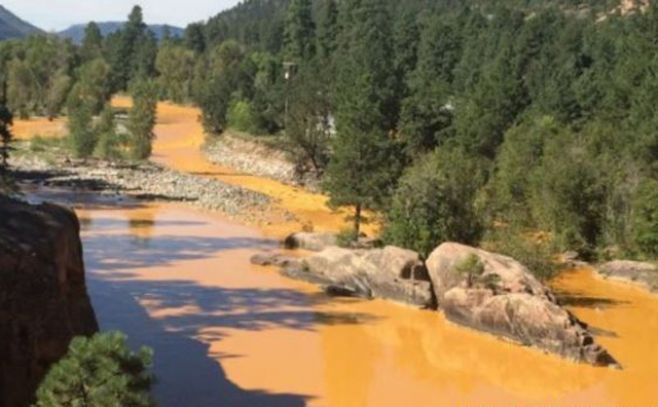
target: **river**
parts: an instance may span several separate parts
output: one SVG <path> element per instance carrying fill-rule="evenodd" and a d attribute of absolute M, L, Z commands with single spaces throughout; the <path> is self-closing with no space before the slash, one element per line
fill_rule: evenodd
<path fill-rule="evenodd" d="M 56 200 L 75 205 L 82 222 L 89 291 L 103 331 L 114 328 L 129 334 L 131 345 L 148 345 L 155 350 L 156 397 L 162 406 L 348 406 L 525 405 L 658 406 L 658 359 L 653 351 L 658 339 L 658 298 L 632 286 L 600 280 L 587 268 L 566 273 L 552 284 L 573 312 L 593 327 L 599 341 L 625 368 L 621 371 L 581 365 L 447 323 L 440 313 L 420 310 L 385 302 L 329 299 L 312 286 L 281 277 L 273 270 L 249 264 L 250 255 L 275 246 L 275 238 L 299 226 L 295 223 L 273 222 L 260 228 L 246 226 L 178 204 L 150 204 L 129 200 L 115 201 L 84 194 L 72 196 L 64 192 L 48 196 Z M 208 163 L 200 151 L 203 138 L 195 108 L 160 104 L 153 160 L 170 167 L 250 188 L 274 197 L 303 222 L 312 222 L 318 229 L 335 230 L 342 226 L 342 216 L 325 209 L 326 198 L 268 180 L 240 174 Z"/>

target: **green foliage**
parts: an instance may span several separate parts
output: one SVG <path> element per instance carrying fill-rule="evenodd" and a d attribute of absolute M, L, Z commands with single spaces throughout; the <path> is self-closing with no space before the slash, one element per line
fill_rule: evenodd
<path fill-rule="evenodd" d="M 290 103 L 285 134 L 292 146 L 293 157 L 299 169 L 305 169 L 310 168 L 318 177 L 323 174 L 329 160 L 329 143 L 331 135 L 331 106 L 329 98 L 329 92 L 324 83 L 318 79 L 316 67 L 306 67 L 294 78 L 289 95 Z"/>
<path fill-rule="evenodd" d="M 115 333 L 98 334 L 90 338 L 80 337 L 74 338 L 69 347 L 68 354 L 51 368 L 37 392 L 37 407 L 75 406 L 87 407 L 124 406 L 153 406 L 154 404 L 149 392 L 154 380 L 149 370 L 152 365 L 152 350 L 143 348 L 135 354 L 127 347 L 126 338 L 122 333 Z"/>
<path fill-rule="evenodd" d="M 251 103 L 247 100 L 234 100 L 229 107 L 227 117 L 228 125 L 240 131 L 247 132 L 253 132 L 257 131 L 255 124 L 255 115 Z"/>
<path fill-rule="evenodd" d="M 355 231 L 355 230 L 351 228 L 347 228 L 340 231 L 336 237 L 336 242 L 339 247 L 347 248 L 351 248 L 354 243 L 358 241 L 359 235 Z"/>
<path fill-rule="evenodd" d="M 154 137 L 153 130 L 156 124 L 157 104 L 157 86 L 153 80 L 138 80 L 131 85 L 131 93 L 133 101 L 133 105 L 129 113 L 127 127 L 130 133 L 130 140 L 131 154 L 134 159 L 143 160 L 150 157 L 152 150 L 152 141 Z"/>
<path fill-rule="evenodd" d="M 288 60 L 292 62 L 300 63 L 309 59 L 315 54 L 315 24 L 312 17 L 312 4 L 311 0 L 291 0 L 288 7 L 285 25 L 284 39 L 285 55 Z"/>
<path fill-rule="evenodd" d="M 98 114 L 103 108 L 105 104 L 110 99 L 110 66 L 102 59 L 95 59 L 81 66 L 78 73 L 79 79 L 75 86 L 77 95 L 82 98 L 84 103 L 90 108 L 93 114 Z"/>
<path fill-rule="evenodd" d="M 651 179 L 646 179 L 640 185 L 634 198 L 633 207 L 633 228 L 635 232 L 635 242 L 641 253 L 650 258 L 654 258 L 658 257 L 658 181 Z"/>
<path fill-rule="evenodd" d="M 108 160 L 116 160 L 123 157 L 121 146 L 125 141 L 125 137 L 117 132 L 117 130 L 114 116 L 114 112 L 109 104 L 106 105 L 101 114 L 99 120 L 94 129 L 95 132 L 98 136 L 98 141 L 94 153 L 94 155 L 100 158 Z"/>
<path fill-rule="evenodd" d="M 49 113 L 49 105 L 53 99 L 52 95 L 61 92 L 61 75 L 68 74 L 75 61 L 75 54 L 71 44 L 59 39 L 55 36 L 36 35 L 14 44 L 5 58 L 7 58 L 6 66 L 3 66 L 0 75 L 4 77 L 4 72 L 7 72 L 7 105 L 13 111 L 18 113 L 21 118 L 25 118 L 32 114 L 45 115 Z M 61 100 L 58 94 L 57 99 Z"/>
<path fill-rule="evenodd" d="M 160 75 L 158 82 L 160 86 L 163 97 L 177 103 L 183 103 L 189 100 L 191 96 L 191 87 L 194 70 L 194 56 L 193 52 L 177 45 L 164 45 L 159 51 L 156 60 L 156 68 Z"/>
<path fill-rule="evenodd" d="M 85 28 L 84 37 L 80 49 L 80 56 L 83 62 L 88 62 L 102 57 L 103 38 L 99 26 L 94 22 L 90 22 Z"/>
<path fill-rule="evenodd" d="M 97 141 L 97 135 L 93 130 L 92 124 L 93 116 L 93 106 L 82 92 L 82 88 L 76 85 L 69 95 L 67 103 L 69 138 L 70 143 L 74 156 L 81 158 L 86 158 L 91 156 L 95 148 Z"/>
<path fill-rule="evenodd" d="M 340 40 L 340 62 L 338 68 L 336 111 L 336 136 L 332 142 L 333 155 L 327 169 L 325 187 L 330 195 L 330 203 L 334 205 L 350 205 L 355 207 L 355 232 L 359 232 L 362 209 L 380 207 L 393 188 L 398 175 L 395 154 L 395 146 L 388 134 L 393 128 L 396 115 L 393 97 L 394 91 L 394 73 L 388 61 L 391 48 L 388 18 L 384 5 L 378 0 L 367 0 L 363 2 L 349 0 L 341 4 L 341 17 L 344 22 Z"/>
<path fill-rule="evenodd" d="M 555 260 L 555 251 L 552 242 L 543 236 L 539 236 L 535 233 L 512 225 L 497 225 L 489 229 L 483 240 L 482 246 L 485 250 L 506 255 L 513 258 L 526 266 L 531 273 L 541 281 L 547 281 L 556 275 L 559 270 Z"/>
<path fill-rule="evenodd" d="M 470 254 L 465 258 L 461 260 L 456 264 L 455 269 L 458 273 L 467 278 L 467 284 L 469 288 L 473 286 L 477 279 L 481 277 L 485 270 L 484 265 L 480 259 L 476 254 Z"/>
<path fill-rule="evenodd" d="M 429 154 L 422 158 L 404 173 L 393 196 L 384 233 L 384 239 L 392 244 L 413 249 L 426 256 L 437 246 L 446 241 L 453 241 L 469 244 L 477 244 L 482 232 L 482 222 L 476 203 L 478 190 L 483 182 L 481 174 L 480 164 L 460 149 L 446 147 Z"/>

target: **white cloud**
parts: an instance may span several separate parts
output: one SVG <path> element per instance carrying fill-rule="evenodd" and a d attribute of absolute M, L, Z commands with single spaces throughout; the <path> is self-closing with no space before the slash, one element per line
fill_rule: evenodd
<path fill-rule="evenodd" d="M 135 3 L 141 5 L 144 10 L 145 22 L 155 24 L 170 24 L 184 27 L 191 22 L 205 20 L 221 11 L 237 4 L 240 0 L 0 0 L 2 5 L 21 18 L 45 30 L 59 30 L 64 29 L 73 24 L 84 23 L 91 21 L 124 21 Z"/>

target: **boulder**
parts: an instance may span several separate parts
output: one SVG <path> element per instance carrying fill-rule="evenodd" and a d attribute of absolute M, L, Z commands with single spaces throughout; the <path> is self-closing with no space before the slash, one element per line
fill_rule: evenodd
<path fill-rule="evenodd" d="M 565 309 L 559 306 L 550 290 L 532 276 L 522 264 L 509 257 L 454 243 L 446 243 L 437 248 L 430 256 L 426 264 L 439 305 L 448 319 L 456 323 L 506 338 L 527 346 L 533 346 L 569 359 L 599 366 L 619 366 L 612 356 L 596 343 L 586 326 Z M 464 271 L 465 262 L 470 262 L 474 275 Z"/>
<path fill-rule="evenodd" d="M 453 288 L 466 285 L 467 277 L 459 269 L 459 265 L 470 256 L 476 256 L 483 266 L 483 271 L 478 278 L 483 281 L 495 279 L 497 291 L 507 293 L 526 293 L 554 300 L 552 293 L 531 274 L 525 266 L 510 257 L 455 243 L 444 243 L 432 252 L 426 263 L 427 268 L 439 305 L 447 292 Z"/>
<path fill-rule="evenodd" d="M 598 266 L 598 273 L 607 278 L 616 279 L 640 285 L 648 289 L 653 292 L 658 292 L 658 266 L 651 263 L 632 261 L 620 260 L 616 260 Z"/>
<path fill-rule="evenodd" d="M 304 267 L 309 273 L 321 276 L 331 281 L 333 285 L 340 286 L 352 291 L 358 292 L 362 296 L 366 296 L 393 300 L 429 309 L 434 303 L 428 276 L 419 255 L 414 252 L 390 246 L 382 249 L 366 250 L 356 250 L 334 247 L 330 247 L 319 253 L 304 260 Z"/>
<path fill-rule="evenodd" d="M 0 198 L 0 406 L 28 406 L 33 400 L 34 392 L 50 366 L 64 356 L 72 337 L 83 335 L 93 335 L 98 329 L 96 318 L 87 294 L 78 219 L 73 212 L 55 205 L 45 204 L 34 206 L 5 198 Z"/>
<path fill-rule="evenodd" d="M 267 252 L 268 253 L 261 253 L 253 255 L 250 259 L 250 262 L 255 265 L 266 266 L 273 266 L 285 268 L 299 268 L 301 265 L 301 260 L 293 257 L 280 254 Z"/>
<path fill-rule="evenodd" d="M 337 238 L 335 234 L 327 233 L 303 232 L 300 232 L 289 235 L 284 241 L 284 247 L 287 249 L 300 249 L 312 251 L 321 251 L 330 246 L 335 246 L 337 243 Z"/>

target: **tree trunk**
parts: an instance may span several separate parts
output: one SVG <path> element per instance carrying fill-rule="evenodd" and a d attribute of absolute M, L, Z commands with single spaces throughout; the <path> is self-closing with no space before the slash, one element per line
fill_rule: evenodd
<path fill-rule="evenodd" d="M 361 219 L 362 206 L 361 203 L 357 203 L 359 204 L 356 204 L 354 220 L 354 226 L 355 238 L 357 241 L 360 235 Z"/>

